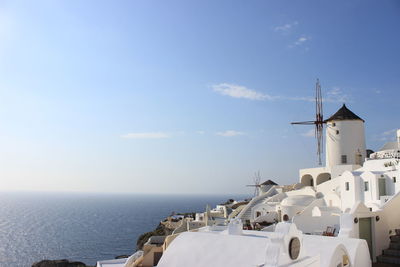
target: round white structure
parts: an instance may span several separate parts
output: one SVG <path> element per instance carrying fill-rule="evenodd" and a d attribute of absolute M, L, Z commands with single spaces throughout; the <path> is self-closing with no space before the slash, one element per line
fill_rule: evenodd
<path fill-rule="evenodd" d="M 330 170 L 333 166 L 340 165 L 362 165 L 365 159 L 366 155 L 364 120 L 362 119 L 351 111 L 344 105 L 333 115 L 325 121 L 327 125 L 326 130 L 326 165 Z"/>

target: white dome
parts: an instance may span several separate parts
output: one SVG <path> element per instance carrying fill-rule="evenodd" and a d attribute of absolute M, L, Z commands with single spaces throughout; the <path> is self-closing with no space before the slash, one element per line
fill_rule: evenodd
<path fill-rule="evenodd" d="M 315 200 L 315 197 L 310 195 L 292 195 L 294 196 L 290 196 L 284 199 L 281 203 L 282 206 L 308 206 L 311 202 Z"/>

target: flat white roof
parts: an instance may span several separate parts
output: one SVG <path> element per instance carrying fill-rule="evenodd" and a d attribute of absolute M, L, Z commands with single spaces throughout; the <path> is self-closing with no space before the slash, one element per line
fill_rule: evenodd
<path fill-rule="evenodd" d="M 108 260 L 98 261 L 96 267 L 124 267 L 125 264 L 127 260 L 127 258 L 122 258 L 124 259 L 118 259 Z"/>
<path fill-rule="evenodd" d="M 270 241 L 270 237 L 277 234 L 273 232 L 253 231 L 243 231 L 243 235 L 230 235 L 225 232 L 185 232 L 179 235 L 170 245 L 163 255 L 157 267 L 202 267 L 206 266 L 221 267 L 232 266 L 239 267 L 258 266 L 265 263 L 267 254 L 267 245 Z M 366 265 L 356 265 L 359 266 L 368 266 L 369 256 L 368 248 L 364 240 L 345 238 L 330 237 L 309 235 L 303 235 L 303 244 L 305 251 L 305 255 L 311 257 L 319 255 L 321 260 L 321 266 L 328 266 L 335 251 L 338 246 L 345 246 L 352 262 L 356 261 L 361 262 L 365 261 Z"/>

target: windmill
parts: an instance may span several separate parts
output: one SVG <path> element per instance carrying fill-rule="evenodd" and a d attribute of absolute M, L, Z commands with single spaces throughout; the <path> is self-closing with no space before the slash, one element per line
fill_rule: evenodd
<path fill-rule="evenodd" d="M 323 103 L 321 89 L 319 79 L 317 79 L 315 90 L 316 92 L 315 100 L 316 108 L 316 116 L 314 121 L 294 122 L 290 123 L 293 125 L 315 125 L 315 136 L 317 140 L 317 151 L 318 161 L 319 165 L 322 165 L 322 161 L 321 158 L 323 151 L 323 126 L 324 122 L 323 117 Z"/>
<path fill-rule="evenodd" d="M 260 171 L 259 171 L 257 172 L 256 172 L 253 179 L 254 183 L 255 184 L 247 185 L 245 186 L 249 187 L 253 187 L 255 188 L 254 195 L 254 196 L 258 196 L 259 195 L 260 187 L 261 187 L 260 182 L 261 178 Z"/>

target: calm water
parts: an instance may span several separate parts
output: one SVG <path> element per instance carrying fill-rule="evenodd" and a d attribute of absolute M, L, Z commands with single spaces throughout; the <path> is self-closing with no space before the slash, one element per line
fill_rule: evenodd
<path fill-rule="evenodd" d="M 95 265 L 96 260 L 111 259 L 118 255 L 131 254 L 135 251 L 137 237 L 142 233 L 152 230 L 157 226 L 160 220 L 171 214 L 172 211 L 181 212 L 200 212 L 205 210 L 206 203 L 212 206 L 224 202 L 229 198 L 242 199 L 246 196 L 217 196 L 125 195 L 110 195 L 51 193 L 0 193 L 0 266 L 10 267 L 29 266 L 34 262 L 44 259 L 60 259 L 64 258 L 81 261 L 87 264 Z"/>

